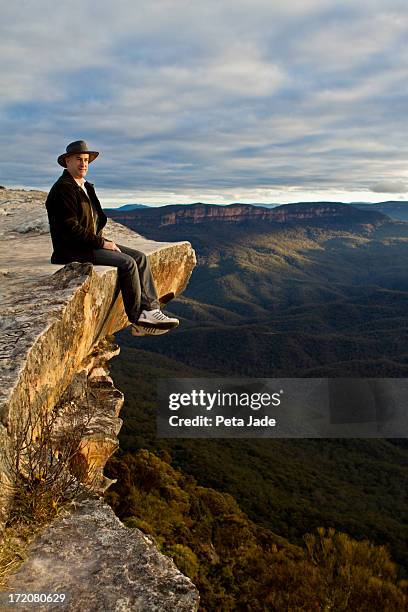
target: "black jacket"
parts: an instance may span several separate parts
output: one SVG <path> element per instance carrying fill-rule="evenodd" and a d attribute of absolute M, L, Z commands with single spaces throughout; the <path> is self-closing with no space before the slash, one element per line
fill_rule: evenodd
<path fill-rule="evenodd" d="M 49 193 L 45 204 L 47 209 L 51 236 L 54 250 L 51 257 L 51 263 L 65 264 L 72 261 L 89 262 L 93 263 L 93 249 L 103 248 L 102 228 L 106 225 L 107 219 L 97 198 L 93 184 L 86 181 L 85 186 L 89 195 L 89 199 L 84 191 L 76 182 L 66 168 L 63 173 L 52 187 Z M 95 230 L 91 207 L 93 203 L 97 221 Z"/>

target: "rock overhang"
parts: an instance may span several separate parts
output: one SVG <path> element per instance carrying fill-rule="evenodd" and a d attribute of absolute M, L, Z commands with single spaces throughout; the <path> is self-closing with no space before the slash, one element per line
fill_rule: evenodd
<path fill-rule="evenodd" d="M 74 262 L 64 266 L 49 263 L 52 249 L 45 206 L 46 193 L 36 191 L 11 190 L 5 189 L 0 191 L 0 213 L 3 218 L 1 236 L 0 271 L 2 336 L 1 347 L 0 421 L 6 428 L 11 417 L 40 402 L 44 408 L 53 406 L 74 373 L 95 345 L 103 338 L 125 327 L 128 323 L 120 293 L 115 268 Z M 103 234 L 117 242 L 144 252 L 148 255 L 159 294 L 181 293 L 186 286 L 196 262 L 194 251 L 188 242 L 160 243 L 149 240 L 109 219 Z"/>

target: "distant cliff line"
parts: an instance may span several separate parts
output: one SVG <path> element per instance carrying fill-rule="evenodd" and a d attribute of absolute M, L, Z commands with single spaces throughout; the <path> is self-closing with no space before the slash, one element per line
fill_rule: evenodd
<path fill-rule="evenodd" d="M 108 209 L 107 214 L 113 219 L 126 225 L 137 223 L 138 227 L 162 227 L 175 225 L 217 222 L 237 223 L 248 222 L 290 223 L 311 220 L 327 220 L 340 222 L 379 225 L 390 220 L 388 216 L 375 210 L 361 210 L 351 205 L 347 204 L 328 202 L 320 202 L 318 203 L 305 203 L 281 205 L 274 208 L 265 208 L 248 204 L 233 204 L 225 206 L 199 203 L 187 205 L 171 205 L 152 208 L 117 209 L 119 210 Z"/>

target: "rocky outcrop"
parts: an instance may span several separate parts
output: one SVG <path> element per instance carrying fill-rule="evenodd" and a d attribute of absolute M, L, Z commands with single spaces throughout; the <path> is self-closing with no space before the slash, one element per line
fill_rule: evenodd
<path fill-rule="evenodd" d="M 75 431 L 81 433 L 77 451 L 71 462 L 71 468 L 96 491 L 102 492 L 110 484 L 103 474 L 104 464 L 117 447 L 117 436 L 121 423 L 118 415 L 123 402 L 123 396 L 114 386 L 108 371 L 108 360 L 118 352 L 112 334 L 128 325 L 119 289 L 116 268 L 74 263 L 62 267 L 49 263 L 52 249 L 44 203 L 46 194 L 41 191 L 0 190 L 1 239 L 0 280 L 1 286 L 0 405 L 0 524 L 5 521 L 12 498 L 12 473 L 10 469 L 10 457 L 15 450 L 16 440 L 23 430 L 29 433 L 32 440 L 37 440 L 47 416 L 52 415 L 53 452 L 67 440 L 67 423 L 75 423 Z M 149 257 L 159 294 L 180 293 L 185 287 L 195 264 L 195 253 L 188 242 L 170 243 L 153 242 L 109 220 L 104 235 L 117 242 L 145 252 Z"/>
<path fill-rule="evenodd" d="M 71 505 L 43 532 L 30 549 L 28 559 L 10 581 L 9 587 L 20 592 L 65 594 L 64 604 L 35 606 L 35 610 L 66 610 L 82 612 L 119 611 L 145 612 L 155 610 L 163 612 L 189 612 L 198 608 L 199 596 L 192 582 L 178 571 L 171 559 L 159 553 L 153 541 L 138 530 L 126 528 L 114 514 L 111 508 L 98 499 L 85 498 Z M 21 610 L 33 610 L 33 603 L 17 608 Z"/>
<path fill-rule="evenodd" d="M 199 203 L 181 206 L 175 205 L 143 209 L 108 211 L 108 215 L 113 219 L 125 224 L 129 227 L 152 228 L 157 228 L 175 225 L 218 222 L 231 223 L 259 222 L 272 223 L 291 223 L 312 220 L 316 221 L 328 219 L 346 223 L 377 224 L 385 222 L 388 218 L 384 215 L 376 211 L 361 211 L 348 204 L 325 202 L 305 203 L 283 205 L 272 208 L 242 204 L 233 204 L 226 206 L 222 206 Z"/>

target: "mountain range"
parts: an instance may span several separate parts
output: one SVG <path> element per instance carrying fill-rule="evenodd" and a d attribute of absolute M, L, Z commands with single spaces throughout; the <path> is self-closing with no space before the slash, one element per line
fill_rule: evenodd
<path fill-rule="evenodd" d="M 349 223 L 372 223 L 377 224 L 384 221 L 384 215 L 376 211 L 363 211 L 346 204 L 323 202 L 319 203 L 288 204 L 272 208 L 266 208 L 244 204 L 234 204 L 223 206 L 199 203 L 190 205 L 172 205 L 150 208 L 110 211 L 109 216 L 115 220 L 132 228 L 142 230 L 151 228 L 153 230 L 168 226 L 215 222 L 241 223 L 260 222 L 274 224 L 290 224 L 310 220 L 314 222 Z"/>
<path fill-rule="evenodd" d="M 105 208 L 105 211 L 113 211 L 117 210 L 124 211 L 138 209 L 144 208 L 148 208 L 149 207 L 143 204 L 127 204 L 117 208 Z"/>
<path fill-rule="evenodd" d="M 389 545 L 396 561 L 406 563 L 408 552 L 403 542 L 403 482 L 407 460 L 406 440 L 156 440 L 154 420 L 157 378 L 178 376 L 313 377 L 408 377 L 408 325 L 407 314 L 408 288 L 408 223 L 393 220 L 382 211 L 360 209 L 347 204 L 306 203 L 261 210 L 248 205 L 214 206 L 201 204 L 163 207 L 111 213 L 112 218 L 156 241 L 190 240 L 199 259 L 186 291 L 167 307 L 182 320 L 179 329 L 158 338 L 133 338 L 127 330 L 117 335 L 123 351 L 113 367 L 114 379 L 126 395 L 121 446 L 130 454 L 140 448 L 166 448 L 173 454 L 173 465 L 196 478 L 199 484 L 230 493 L 254 522 L 294 541 L 317 526 L 333 526 L 354 536 Z"/>
<path fill-rule="evenodd" d="M 408 201 L 386 201 L 378 203 L 355 202 L 350 204 L 345 204 L 361 210 L 370 211 L 377 211 L 385 214 L 396 220 L 408 220 Z M 245 207 L 249 206 L 270 209 L 277 208 L 283 206 L 289 206 L 276 203 L 252 203 L 248 204 L 238 203 L 233 203 L 226 206 L 231 207 Z M 150 206 L 139 204 L 127 204 L 117 208 L 108 208 L 105 210 L 113 213 L 144 208 L 151 208 Z M 174 206 L 186 206 L 193 207 L 200 206 L 209 207 L 215 205 L 207 204 L 200 202 L 188 205 L 171 205 Z M 312 205 L 329 204 L 335 204 L 344 205 L 344 203 L 338 202 L 316 202 Z M 297 202 L 288 205 L 303 206 L 309 204 L 304 202 Z M 221 205 L 216 205 L 223 209 L 225 206 Z"/>
<path fill-rule="evenodd" d="M 189 240 L 197 252 L 198 265 L 184 294 L 170 305 L 171 311 L 182 318 L 181 329 L 158 342 L 154 338 L 143 341 L 151 349 L 183 360 L 187 363 L 224 374 L 275 376 L 374 375 L 404 376 L 408 370 L 406 349 L 407 331 L 406 308 L 408 285 L 406 271 L 408 264 L 408 224 L 392 220 L 381 212 L 357 210 L 348 205 L 321 204 L 286 205 L 269 211 L 246 206 L 222 207 L 197 204 L 189 207 L 174 206 L 112 214 L 115 219 L 152 239 L 174 241 Z M 228 358 L 221 349 L 224 345 L 230 347 Z"/>

